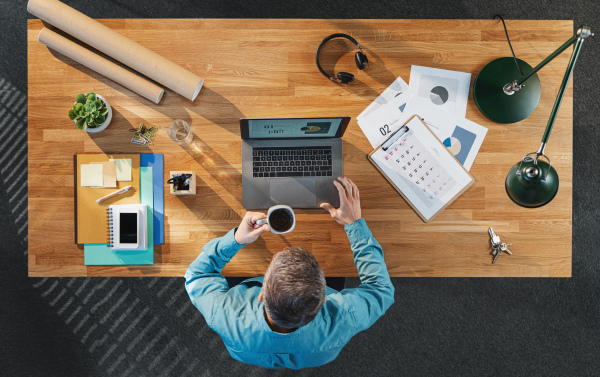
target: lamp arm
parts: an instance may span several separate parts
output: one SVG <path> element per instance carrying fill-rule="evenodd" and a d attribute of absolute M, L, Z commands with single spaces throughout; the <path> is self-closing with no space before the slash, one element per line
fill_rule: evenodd
<path fill-rule="evenodd" d="M 589 28 L 583 26 L 578 31 L 576 37 L 577 37 L 573 51 L 560 87 L 544 133 L 542 138 L 540 147 L 537 153 L 539 154 L 543 154 L 555 121 L 560 106 L 569 81 L 583 42 L 589 35 L 592 35 Z M 565 46 L 564 44 L 561 48 Z"/>
<path fill-rule="evenodd" d="M 516 82 L 516 86 L 520 86 L 533 75 L 556 57 L 570 46 L 576 41 L 578 37 L 577 35 L 574 35 L 555 51 L 547 57 L 541 62 L 531 71 L 522 77 Z"/>

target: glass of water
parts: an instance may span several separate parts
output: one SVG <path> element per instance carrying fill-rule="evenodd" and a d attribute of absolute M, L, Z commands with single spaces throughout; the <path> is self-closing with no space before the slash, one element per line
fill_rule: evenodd
<path fill-rule="evenodd" d="M 188 123 L 185 120 L 177 119 L 170 122 L 167 128 L 167 132 L 170 139 L 176 142 L 181 146 L 185 146 L 191 143 L 193 138 L 193 134 Z"/>

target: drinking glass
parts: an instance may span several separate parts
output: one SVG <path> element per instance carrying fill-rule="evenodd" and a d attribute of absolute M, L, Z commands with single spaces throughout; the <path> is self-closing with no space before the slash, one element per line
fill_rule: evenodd
<path fill-rule="evenodd" d="M 170 139 L 176 142 L 181 146 L 189 145 L 192 141 L 193 137 L 189 124 L 185 121 L 180 119 L 177 119 L 170 122 L 167 128 L 167 132 Z"/>

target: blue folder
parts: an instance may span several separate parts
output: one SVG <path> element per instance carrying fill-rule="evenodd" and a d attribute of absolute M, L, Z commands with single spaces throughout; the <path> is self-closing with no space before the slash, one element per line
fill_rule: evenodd
<path fill-rule="evenodd" d="M 140 166 L 153 167 L 153 188 L 154 230 L 154 244 L 164 244 L 164 187 L 163 183 L 164 175 L 164 163 L 163 154 L 140 154 Z"/>

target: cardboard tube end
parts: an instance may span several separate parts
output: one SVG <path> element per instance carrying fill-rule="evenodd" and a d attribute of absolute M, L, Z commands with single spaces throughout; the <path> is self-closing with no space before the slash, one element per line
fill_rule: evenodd
<path fill-rule="evenodd" d="M 38 34 L 37 40 L 39 41 L 37 42 L 43 43 L 42 40 L 42 38 L 43 32 L 44 34 L 47 29 L 45 27 L 43 28 L 42 28 Z"/>
<path fill-rule="evenodd" d="M 156 104 L 160 104 L 159 103 L 161 100 L 165 92 L 164 88 L 159 94 L 155 102 Z"/>
<path fill-rule="evenodd" d="M 194 101 L 198 95 L 203 85 L 204 79 L 201 79 L 201 80 L 197 87 L 196 88 L 191 100 Z"/>

